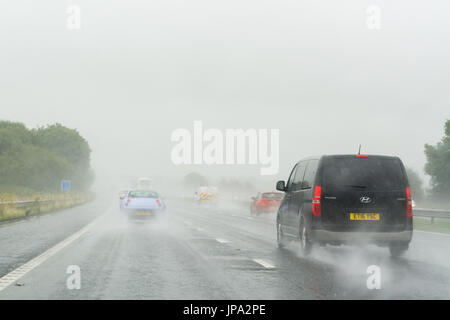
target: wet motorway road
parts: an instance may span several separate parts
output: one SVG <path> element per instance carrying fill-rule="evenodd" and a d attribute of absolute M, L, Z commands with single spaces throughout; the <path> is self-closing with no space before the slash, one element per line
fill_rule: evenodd
<path fill-rule="evenodd" d="M 99 199 L 90 204 L 22 221 L 0 225 L 0 276 L 5 284 L 7 274 L 15 280 L 8 286 L 0 284 L 0 299 L 450 299 L 450 236 L 415 231 L 410 249 L 404 257 L 392 260 L 387 249 L 371 246 L 363 248 L 343 246 L 339 247 L 317 247 L 309 258 L 300 255 L 297 243 L 291 243 L 284 251 L 277 248 L 273 213 L 256 217 L 250 216 L 247 209 L 229 204 L 220 206 L 200 205 L 184 200 L 168 200 L 168 211 L 145 221 L 127 219 L 120 212 L 116 201 L 103 201 Z M 379 265 L 381 273 L 381 290 L 368 290 L 366 283 L 368 277 L 367 268 L 371 265 Z M 72 265 L 80 266 L 81 288 L 69 290 L 66 283 L 69 276 L 66 269 Z"/>

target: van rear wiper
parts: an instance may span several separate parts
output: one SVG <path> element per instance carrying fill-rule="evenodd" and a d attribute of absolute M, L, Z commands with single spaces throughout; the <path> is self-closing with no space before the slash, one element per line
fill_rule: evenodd
<path fill-rule="evenodd" d="M 365 189 L 367 187 L 363 185 L 346 185 L 344 186 L 355 188 Z"/>

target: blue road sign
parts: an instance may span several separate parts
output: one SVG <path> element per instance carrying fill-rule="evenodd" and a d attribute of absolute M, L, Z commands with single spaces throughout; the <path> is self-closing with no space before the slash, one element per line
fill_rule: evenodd
<path fill-rule="evenodd" d="M 61 183 L 61 191 L 70 191 L 71 185 L 71 181 L 69 180 L 62 180 Z"/>

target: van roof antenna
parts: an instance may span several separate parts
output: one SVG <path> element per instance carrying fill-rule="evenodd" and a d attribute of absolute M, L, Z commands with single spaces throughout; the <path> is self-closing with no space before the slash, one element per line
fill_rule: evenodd
<path fill-rule="evenodd" d="M 360 143 L 359 148 L 358 155 L 362 154 L 361 153 L 361 145 Z"/>

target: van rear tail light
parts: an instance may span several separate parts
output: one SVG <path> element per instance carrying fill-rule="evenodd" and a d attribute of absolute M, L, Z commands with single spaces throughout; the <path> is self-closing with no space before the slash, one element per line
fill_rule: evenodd
<path fill-rule="evenodd" d="M 406 214 L 407 218 L 411 218 L 413 215 L 412 204 L 412 200 L 410 187 L 407 187 L 406 190 L 406 197 L 407 201 L 406 208 Z"/>
<path fill-rule="evenodd" d="M 161 203 L 159 199 L 157 199 L 156 202 L 158 205 L 159 206 L 161 206 Z"/>
<path fill-rule="evenodd" d="M 313 215 L 316 216 L 321 216 L 321 186 L 317 186 L 317 184 L 314 189 L 314 191 L 312 199 L 312 207 Z"/>

